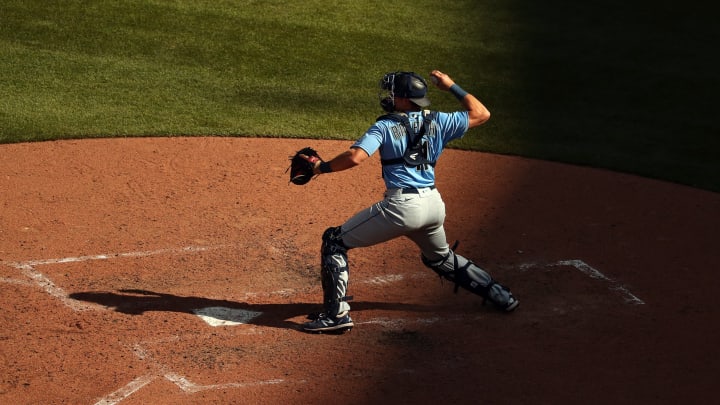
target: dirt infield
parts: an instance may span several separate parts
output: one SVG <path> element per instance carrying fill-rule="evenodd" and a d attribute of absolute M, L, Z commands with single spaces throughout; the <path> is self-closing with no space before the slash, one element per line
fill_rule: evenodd
<path fill-rule="evenodd" d="M 720 194 L 606 171 L 497 155 L 450 150 L 440 159 L 438 187 L 446 201 L 448 238 L 461 240 L 459 250 L 511 287 L 522 303 L 514 314 L 497 313 L 479 299 L 444 282 L 420 263 L 418 250 L 405 238 L 367 249 L 350 251 L 352 309 L 356 327 L 345 335 L 308 335 L 297 330 L 307 313 L 319 309 L 319 238 L 325 228 L 341 224 L 348 216 L 381 198 L 383 189 L 377 156 L 355 170 L 319 177 L 304 188 L 287 184 L 288 155 L 311 144 L 326 158 L 345 150 L 350 142 L 235 138 L 135 138 L 0 145 L 0 317 L 1 403 L 6 404 L 387 403 L 582 404 L 699 403 L 712 399 L 720 369 L 720 311 L 717 300 L 720 283 Z"/>

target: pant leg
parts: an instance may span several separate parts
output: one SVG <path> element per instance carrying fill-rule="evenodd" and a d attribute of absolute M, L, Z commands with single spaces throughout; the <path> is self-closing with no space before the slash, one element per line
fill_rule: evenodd
<path fill-rule="evenodd" d="M 436 189 L 427 195 L 421 196 L 414 194 L 404 194 L 391 196 L 358 213 L 345 222 L 342 226 L 342 240 L 348 248 L 372 246 L 402 236 L 406 236 L 416 243 L 426 258 L 433 260 L 438 260 L 447 255 L 449 249 L 443 225 L 445 218 L 445 205 L 440 194 Z"/>
<path fill-rule="evenodd" d="M 375 204 L 359 212 L 345 222 L 341 227 L 340 238 L 344 247 L 348 249 L 372 246 L 402 236 L 407 236 L 419 246 L 424 256 L 438 261 L 449 254 L 449 247 L 446 240 L 443 224 L 445 217 L 445 205 L 436 189 L 432 192 L 425 195 L 411 194 L 394 194 Z M 345 268 L 339 274 L 335 284 L 339 286 L 337 290 L 344 296 L 349 280 L 349 267 L 344 256 Z M 350 305 L 345 301 L 340 301 L 335 311 L 328 311 L 342 313 L 350 310 Z M 322 259 L 332 263 L 333 257 L 329 256 Z"/>
<path fill-rule="evenodd" d="M 406 235 L 420 248 L 423 256 L 432 261 L 438 261 L 447 256 L 450 250 L 448 245 L 444 228 L 444 223 L 446 212 L 444 203 L 439 192 L 435 191 L 434 193 L 425 198 L 425 217 L 422 226 Z"/>
<path fill-rule="evenodd" d="M 342 232 L 341 234 L 343 242 L 348 248 L 366 247 L 385 242 L 403 235 L 408 232 L 401 218 L 404 216 L 399 208 L 394 206 L 387 198 L 359 212 L 345 222 L 342 226 Z"/>

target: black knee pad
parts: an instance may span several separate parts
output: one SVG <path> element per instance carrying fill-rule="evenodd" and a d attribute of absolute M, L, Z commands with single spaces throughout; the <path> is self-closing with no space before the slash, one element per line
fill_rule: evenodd
<path fill-rule="evenodd" d="M 331 227 L 326 229 L 322 236 L 322 244 L 321 253 L 323 256 L 327 255 L 331 255 L 337 253 L 346 254 L 348 249 L 343 242 L 341 234 L 343 229 L 339 226 L 337 227 Z"/>

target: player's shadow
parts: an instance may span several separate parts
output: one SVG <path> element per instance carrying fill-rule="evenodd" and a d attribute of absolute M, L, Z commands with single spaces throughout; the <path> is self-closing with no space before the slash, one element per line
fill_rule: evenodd
<path fill-rule="evenodd" d="M 300 324 L 289 320 L 289 319 L 319 311 L 323 308 L 318 303 L 283 303 L 253 304 L 224 300 L 210 299 L 201 297 L 181 296 L 144 290 L 120 290 L 116 292 L 79 292 L 70 294 L 69 298 L 76 300 L 95 303 L 112 309 L 122 314 L 139 315 L 151 311 L 179 312 L 195 315 L 197 311 L 204 308 L 217 307 L 248 311 L 260 313 L 247 324 L 288 329 L 299 329 Z M 433 311 L 432 307 L 416 304 L 352 301 L 352 311 L 375 310 L 388 310 L 422 312 Z M 220 311 L 212 316 L 219 320 L 234 321 L 231 311 Z M 224 315 L 228 319 L 222 319 Z"/>

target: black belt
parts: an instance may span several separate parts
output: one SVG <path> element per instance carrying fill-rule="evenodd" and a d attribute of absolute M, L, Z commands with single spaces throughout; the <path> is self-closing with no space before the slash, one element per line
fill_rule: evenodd
<path fill-rule="evenodd" d="M 403 188 L 401 193 L 404 194 L 419 194 L 419 190 L 416 188 Z M 436 187 L 433 185 L 425 188 L 429 188 L 430 190 L 434 190 Z"/>

